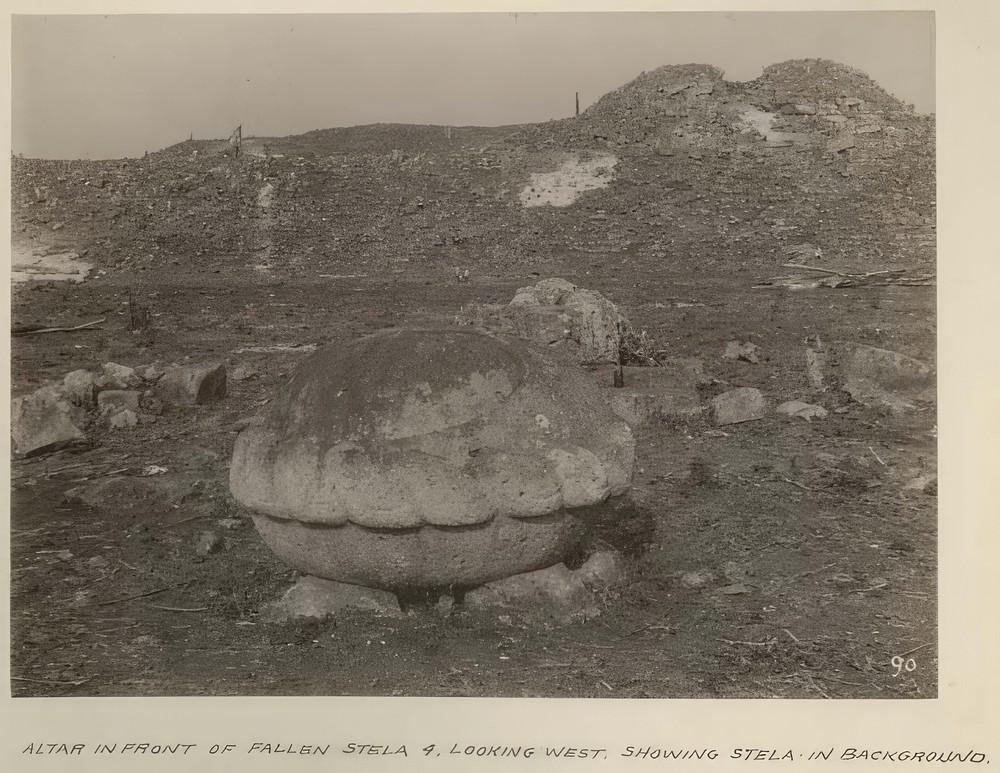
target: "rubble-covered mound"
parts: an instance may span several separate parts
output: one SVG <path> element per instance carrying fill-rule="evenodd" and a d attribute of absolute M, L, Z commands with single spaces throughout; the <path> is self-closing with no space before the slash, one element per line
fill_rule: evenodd
<path fill-rule="evenodd" d="M 801 59 L 787 61 L 766 67 L 761 76 L 745 85 L 751 92 L 763 95 L 765 100 L 761 104 L 774 110 L 778 110 L 785 105 L 805 102 L 832 107 L 845 104 L 849 110 L 884 113 L 914 110 L 888 92 L 862 71 L 834 61 L 823 59 Z"/>
<path fill-rule="evenodd" d="M 526 268 L 572 257 L 575 266 L 616 261 L 664 262 L 694 268 L 718 264 L 760 271 L 763 278 L 804 249 L 838 267 L 863 270 L 929 265 L 934 263 L 934 117 L 917 114 L 859 71 L 827 60 L 797 60 L 774 65 L 748 84 L 725 81 L 719 68 L 700 64 L 665 66 L 645 73 L 601 98 L 579 116 L 532 125 L 495 128 L 385 125 L 320 130 L 286 138 L 244 138 L 238 147 L 228 141 L 187 141 L 140 159 L 106 162 L 13 160 L 14 249 L 35 255 L 40 248 L 71 250 L 99 270 L 181 270 L 194 274 L 230 269 L 280 272 L 283 276 L 377 272 L 406 274 L 414 264 L 453 276 L 461 270 L 522 277 Z"/>

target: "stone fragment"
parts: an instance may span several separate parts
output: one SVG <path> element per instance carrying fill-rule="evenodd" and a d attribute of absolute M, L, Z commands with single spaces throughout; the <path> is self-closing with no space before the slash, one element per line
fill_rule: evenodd
<path fill-rule="evenodd" d="M 122 429 L 134 427 L 138 424 L 139 420 L 138 416 L 133 410 L 125 409 L 112 415 L 109 421 L 110 427 L 114 429 Z"/>
<path fill-rule="evenodd" d="M 809 341 L 809 345 L 805 352 L 806 367 L 807 377 L 811 388 L 817 391 L 825 391 L 824 380 L 824 373 L 826 365 L 826 352 L 818 336 Z"/>
<path fill-rule="evenodd" d="M 792 417 L 802 418 L 809 421 L 815 418 L 824 418 L 828 413 L 826 409 L 820 406 L 796 400 L 792 400 L 781 404 L 776 409 L 777 413 Z"/>
<path fill-rule="evenodd" d="M 97 391 L 96 384 L 97 376 L 89 371 L 81 369 L 67 373 L 62 382 L 62 391 L 66 398 L 72 403 L 87 409 L 94 408 Z"/>
<path fill-rule="evenodd" d="M 588 589 L 579 575 L 571 571 L 562 563 L 541 570 L 519 574 L 489 583 L 465 594 L 464 604 L 472 608 L 505 609 L 515 611 L 527 619 L 543 623 L 567 624 L 575 620 L 593 618 L 600 614 L 601 609 L 592 592 Z"/>
<path fill-rule="evenodd" d="M 248 365 L 239 365 L 234 368 L 230 377 L 235 381 L 245 381 L 256 378 L 260 375 L 256 368 Z"/>
<path fill-rule="evenodd" d="M 113 362 L 103 364 L 102 368 L 103 372 L 108 376 L 115 379 L 116 383 L 121 383 L 128 387 L 137 387 L 141 385 L 142 379 L 138 376 L 133 368 L 121 365 Z"/>
<path fill-rule="evenodd" d="M 703 410 L 697 388 L 705 381 L 701 360 L 693 358 L 673 358 L 663 361 L 659 367 L 629 366 L 622 367 L 623 387 L 609 389 L 612 408 L 618 416 L 632 426 L 640 426 L 657 417 L 691 419 L 700 416 Z M 609 376 L 607 384 L 613 383 Z"/>
<path fill-rule="evenodd" d="M 204 531 L 199 534 L 196 543 L 196 553 L 201 556 L 205 556 L 219 552 L 224 549 L 225 544 L 223 539 L 218 533 L 211 531 Z"/>
<path fill-rule="evenodd" d="M 154 383 L 160 379 L 167 369 L 165 365 L 160 361 L 156 361 L 152 363 L 136 367 L 135 372 L 142 380 L 148 383 Z"/>
<path fill-rule="evenodd" d="M 114 414 L 127 409 L 138 413 L 140 401 L 140 392 L 132 390 L 106 390 L 99 393 L 97 398 L 98 408 L 101 415 Z"/>
<path fill-rule="evenodd" d="M 72 407 L 55 387 L 49 386 L 40 388 L 30 395 L 12 400 L 11 408 L 11 434 L 15 453 L 26 456 L 31 456 L 51 452 L 75 443 L 85 442 L 88 436 L 73 422 Z"/>
<path fill-rule="evenodd" d="M 328 580 L 312 576 L 301 576 L 280 599 L 262 608 L 260 618 L 266 622 L 283 622 L 304 618 L 320 618 L 352 611 L 367 611 L 382 617 L 398 617 L 402 614 L 396 596 L 387 591 Z"/>
<path fill-rule="evenodd" d="M 839 153 L 855 147 L 855 140 L 853 135 L 849 134 L 845 134 L 830 139 L 827 144 L 827 150 L 832 153 Z"/>
<path fill-rule="evenodd" d="M 723 355 L 724 359 L 741 360 L 755 364 L 760 362 L 760 347 L 750 342 L 728 341 Z"/>
<path fill-rule="evenodd" d="M 596 592 L 601 592 L 621 585 L 625 579 L 625 569 L 620 555 L 614 551 L 606 550 L 601 550 L 593 553 L 588 558 L 575 572 L 576 575 L 587 588 Z"/>
<path fill-rule="evenodd" d="M 686 588 L 692 589 L 696 589 L 704 587 L 715 580 L 715 575 L 711 572 L 707 570 L 695 570 L 683 573 L 680 578 L 680 584 Z"/>
<path fill-rule="evenodd" d="M 717 426 L 721 426 L 761 419 L 767 414 L 767 403 L 759 389 L 744 387 L 725 392 L 715 397 L 711 402 L 714 422 Z"/>
<path fill-rule="evenodd" d="M 204 404 L 223 399 L 226 394 L 226 368 L 224 363 L 216 362 L 196 365 L 170 367 L 156 382 L 156 395 L 166 403 L 184 405 Z"/>

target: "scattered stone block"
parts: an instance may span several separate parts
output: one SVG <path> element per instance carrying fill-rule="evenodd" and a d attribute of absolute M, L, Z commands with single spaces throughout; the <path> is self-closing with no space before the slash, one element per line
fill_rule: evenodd
<path fill-rule="evenodd" d="M 97 388 L 96 386 L 97 376 L 89 371 L 81 369 L 67 373 L 62 382 L 62 393 L 72 403 L 87 409 L 92 409 L 96 403 Z"/>
<path fill-rule="evenodd" d="M 696 387 L 705 381 L 701 361 L 693 358 L 676 358 L 664 361 L 659 367 L 628 366 L 622 367 L 623 388 L 611 388 L 610 397 L 611 405 L 617 415 L 632 426 L 641 426 L 656 417 L 691 419 L 699 416 L 703 410 Z"/>
<path fill-rule="evenodd" d="M 226 370 L 225 363 L 215 363 L 172 367 L 160 377 L 156 384 L 156 395 L 166 403 L 183 405 L 206 404 L 222 399 L 226 394 Z"/>
<path fill-rule="evenodd" d="M 894 412 L 900 412 L 915 408 L 914 401 L 932 401 L 935 396 L 935 370 L 930 364 L 897 352 L 859 344 L 836 344 L 844 390 L 858 403 L 884 407 Z"/>
<path fill-rule="evenodd" d="M 513 610 L 529 620 L 544 623 L 566 624 L 581 619 L 596 617 L 601 610 L 592 592 L 588 589 L 579 575 L 560 563 L 551 567 L 512 576 L 486 584 L 467 593 L 464 600 L 466 605 L 472 608 L 503 609 Z"/>
<path fill-rule="evenodd" d="M 839 153 L 855 147 L 855 140 L 853 135 L 840 135 L 842 136 L 835 137 L 828 141 L 827 146 L 828 152 L 835 153 Z"/>
<path fill-rule="evenodd" d="M 367 611 L 383 617 L 398 617 L 402 615 L 396 596 L 388 591 L 322 579 L 314 576 L 301 576 L 281 599 L 262 608 L 260 615 L 265 622 L 283 622 L 304 618 L 320 618 L 352 611 Z"/>
<path fill-rule="evenodd" d="M 32 456 L 54 451 L 72 444 L 86 442 L 87 436 L 73 421 L 71 405 L 55 387 L 49 386 L 36 390 L 33 394 L 13 400 L 11 408 L 11 434 L 15 453 L 26 456 Z"/>
<path fill-rule="evenodd" d="M 126 409 L 135 412 L 139 412 L 140 398 L 140 394 L 138 391 L 126 390 L 106 390 L 99 393 L 97 397 L 98 408 L 101 415 L 111 414 L 115 414 Z"/>
<path fill-rule="evenodd" d="M 150 364 L 139 366 L 135 369 L 135 373 L 144 381 L 148 383 L 154 383 L 160 379 L 167 369 L 163 363 L 158 360 Z"/>
<path fill-rule="evenodd" d="M 762 392 L 754 388 L 743 387 L 728 391 L 717 396 L 711 402 L 714 424 L 721 426 L 760 419 L 767 415 L 767 404 Z"/>
<path fill-rule="evenodd" d="M 224 540 L 218 533 L 211 531 L 204 531 L 199 534 L 196 543 L 196 553 L 200 556 L 205 556 L 219 552 L 224 549 L 225 545 Z"/>
<path fill-rule="evenodd" d="M 787 416 L 801 418 L 810 421 L 814 418 L 824 418 L 828 413 L 826 409 L 820 406 L 796 400 L 792 400 L 781 404 L 776 408 L 776 412 Z"/>
<path fill-rule="evenodd" d="M 587 588 L 598 593 L 622 585 L 626 576 L 625 568 L 620 555 L 614 551 L 606 550 L 600 550 L 590 555 L 583 565 L 574 572 Z"/>
<path fill-rule="evenodd" d="M 133 368 L 110 362 L 102 366 L 103 373 L 115 380 L 115 383 L 119 383 L 129 387 L 137 387 L 141 385 L 142 379 L 138 376 Z"/>
<path fill-rule="evenodd" d="M 124 409 L 119 412 L 112 415 L 109 421 L 110 427 L 114 429 L 122 429 L 134 427 L 139 423 L 139 418 L 136 412 L 128 409 Z"/>

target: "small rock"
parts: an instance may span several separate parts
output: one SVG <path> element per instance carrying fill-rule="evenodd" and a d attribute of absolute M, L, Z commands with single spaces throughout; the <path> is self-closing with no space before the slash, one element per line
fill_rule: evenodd
<path fill-rule="evenodd" d="M 219 552 L 224 548 L 224 539 L 218 534 L 211 531 L 204 531 L 199 534 L 196 544 L 196 551 L 198 555 L 205 556 Z"/>
<path fill-rule="evenodd" d="M 760 347 L 750 342 L 741 343 L 737 341 L 728 341 L 723 355 L 724 359 L 741 360 L 756 364 L 760 361 L 759 355 Z"/>
<path fill-rule="evenodd" d="M 139 421 L 138 416 L 134 411 L 128 409 L 124 409 L 112 416 L 109 422 L 110 426 L 114 429 L 121 429 L 133 427 L 137 425 Z"/>
<path fill-rule="evenodd" d="M 142 379 L 138 376 L 133 368 L 110 362 L 103 365 L 102 369 L 105 374 L 113 378 L 118 382 L 130 387 L 137 387 L 141 385 Z"/>
<path fill-rule="evenodd" d="M 259 377 L 259 372 L 251 366 L 239 365 L 234 368 L 231 375 L 231 378 L 236 381 L 245 381 Z"/>
<path fill-rule="evenodd" d="M 680 578 L 680 584 L 685 587 L 691 589 L 701 588 L 712 582 L 715 578 L 713 573 L 707 570 L 696 570 L 683 573 Z"/>
<path fill-rule="evenodd" d="M 348 611 L 365 611 L 374 613 L 379 616 L 398 617 L 402 614 L 396 596 L 387 591 L 332 581 L 312 576 L 301 576 L 280 600 L 262 607 L 261 618 L 268 622 L 282 622 L 302 618 L 320 618 Z"/>
<path fill-rule="evenodd" d="M 475 608 L 509 608 L 517 610 L 526 618 L 543 622 L 565 624 L 577 619 L 596 617 L 601 611 L 593 595 L 584 584 L 580 576 L 570 570 L 562 563 L 548 568 L 516 575 L 488 583 L 467 593 L 464 600 L 466 605 Z"/>
<path fill-rule="evenodd" d="M 711 402 L 715 424 L 721 426 L 761 419 L 767 414 L 767 403 L 761 391 L 754 388 L 743 387 L 728 391 L 717 396 Z"/>
<path fill-rule="evenodd" d="M 620 555 L 613 551 L 604 550 L 595 552 L 575 572 L 579 579 L 592 591 L 600 592 L 619 585 L 623 582 L 625 574 Z"/>
<path fill-rule="evenodd" d="M 106 390 L 99 393 L 97 397 L 98 408 L 101 415 L 114 414 L 126 409 L 135 412 L 139 412 L 140 395 L 138 391 L 122 390 Z"/>
<path fill-rule="evenodd" d="M 159 380 L 166 371 L 166 368 L 163 363 L 158 360 L 153 363 L 136 367 L 135 372 L 142 380 L 148 383 L 154 383 Z"/>
<path fill-rule="evenodd" d="M 239 518 L 223 518 L 216 522 L 222 528 L 229 530 L 235 530 L 241 528 L 245 522 Z"/>
<path fill-rule="evenodd" d="M 183 405 L 204 404 L 216 401 L 226 396 L 226 366 L 222 363 L 209 363 L 200 365 L 171 367 L 156 383 L 156 393 L 164 402 Z"/>
<path fill-rule="evenodd" d="M 741 583 L 735 583 L 737 584 L 732 584 L 719 589 L 718 593 L 725 595 L 737 595 L 744 594 L 749 592 L 749 588 L 745 585 Z"/>
<path fill-rule="evenodd" d="M 95 378 L 94 383 L 95 391 L 99 393 L 106 390 L 127 390 L 128 384 L 115 376 L 107 373 L 103 373 Z"/>
<path fill-rule="evenodd" d="M 824 418 L 827 414 L 827 410 L 819 405 L 805 403 L 797 400 L 793 400 L 781 404 L 776 408 L 776 412 L 791 417 L 797 417 L 810 421 L 814 418 Z"/>

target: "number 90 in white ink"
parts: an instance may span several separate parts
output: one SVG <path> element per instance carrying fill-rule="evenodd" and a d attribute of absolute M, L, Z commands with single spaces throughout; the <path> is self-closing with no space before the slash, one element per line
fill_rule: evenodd
<path fill-rule="evenodd" d="M 902 671 L 911 672 L 917 669 L 917 664 L 914 658 L 905 659 L 901 656 L 898 655 L 891 658 L 890 665 L 896 669 L 896 671 L 893 675 L 893 677 L 898 677 Z"/>

